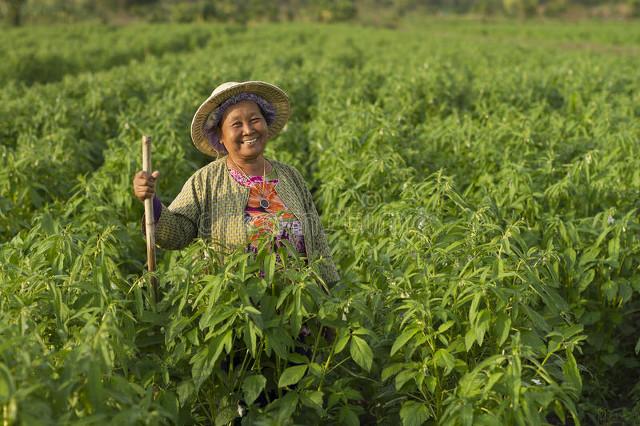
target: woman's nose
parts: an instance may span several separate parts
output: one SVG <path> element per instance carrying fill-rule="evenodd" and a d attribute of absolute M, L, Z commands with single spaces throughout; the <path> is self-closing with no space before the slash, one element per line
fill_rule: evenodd
<path fill-rule="evenodd" d="M 250 121 L 246 121 L 248 122 L 243 123 L 243 133 L 248 135 L 249 134 L 253 133 L 253 127 Z"/>

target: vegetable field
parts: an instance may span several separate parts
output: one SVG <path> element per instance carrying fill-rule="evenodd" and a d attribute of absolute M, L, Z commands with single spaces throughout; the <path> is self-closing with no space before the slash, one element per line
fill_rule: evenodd
<path fill-rule="evenodd" d="M 637 23 L 524 23 L 433 20 L 396 29 L 286 24 L 250 27 L 186 25 L 40 27 L 3 31 L 0 67 L 0 425 L 96 424 L 322 424 L 483 425 L 636 424 L 640 414 L 640 29 Z M 283 134 L 269 144 L 267 156 L 296 166 L 304 175 L 320 211 L 343 280 L 328 295 L 320 289 L 315 266 L 282 251 L 280 261 L 266 249 L 253 256 L 240 251 L 224 261 L 201 241 L 180 252 L 159 251 L 160 300 L 154 303 L 143 274 L 146 251 L 140 228 L 142 205 L 132 197 L 131 178 L 140 167 L 140 139 L 143 133 L 154 137 L 154 168 L 161 170 L 159 196 L 167 205 L 194 171 L 208 162 L 191 145 L 188 128 L 195 109 L 220 82 L 253 79 L 274 82 L 290 94 L 294 114 Z"/>

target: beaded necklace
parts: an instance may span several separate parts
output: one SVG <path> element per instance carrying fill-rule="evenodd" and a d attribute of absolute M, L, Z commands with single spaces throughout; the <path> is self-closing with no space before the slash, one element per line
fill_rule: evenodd
<path fill-rule="evenodd" d="M 260 192 L 261 199 L 259 203 L 262 208 L 267 209 L 270 205 L 270 201 L 265 197 L 266 190 L 265 186 L 266 182 L 266 159 L 263 159 L 263 174 L 262 189 Z M 240 166 L 229 156 L 229 158 L 235 167 L 239 169 L 240 172 L 244 175 L 248 182 L 251 181 L 249 177 L 242 167 Z"/>

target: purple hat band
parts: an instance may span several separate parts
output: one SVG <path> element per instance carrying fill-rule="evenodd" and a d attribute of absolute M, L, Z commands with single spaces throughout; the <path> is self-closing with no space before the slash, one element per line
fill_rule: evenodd
<path fill-rule="evenodd" d="M 276 109 L 268 102 L 264 98 L 252 93 L 241 93 L 226 100 L 211 113 L 207 119 L 204 126 L 204 133 L 208 139 L 213 148 L 219 153 L 226 154 L 227 150 L 220 141 L 216 131 L 224 114 L 228 108 L 242 101 L 251 101 L 257 104 L 268 126 L 272 124 L 276 115 Z"/>

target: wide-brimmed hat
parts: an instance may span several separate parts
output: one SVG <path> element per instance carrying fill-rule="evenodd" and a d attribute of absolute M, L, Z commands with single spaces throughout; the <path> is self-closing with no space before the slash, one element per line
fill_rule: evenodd
<path fill-rule="evenodd" d="M 221 84 L 215 88 L 210 96 L 203 102 L 194 115 L 191 126 L 191 138 L 197 149 L 206 155 L 217 158 L 219 152 L 207 136 L 205 127 L 213 112 L 222 104 L 229 99 L 243 93 L 254 94 L 268 102 L 275 110 L 275 116 L 268 125 L 268 137 L 273 138 L 280 132 L 285 125 L 290 115 L 290 106 L 288 97 L 284 91 L 272 84 L 260 81 L 248 81 L 244 82 L 228 82 Z"/>

